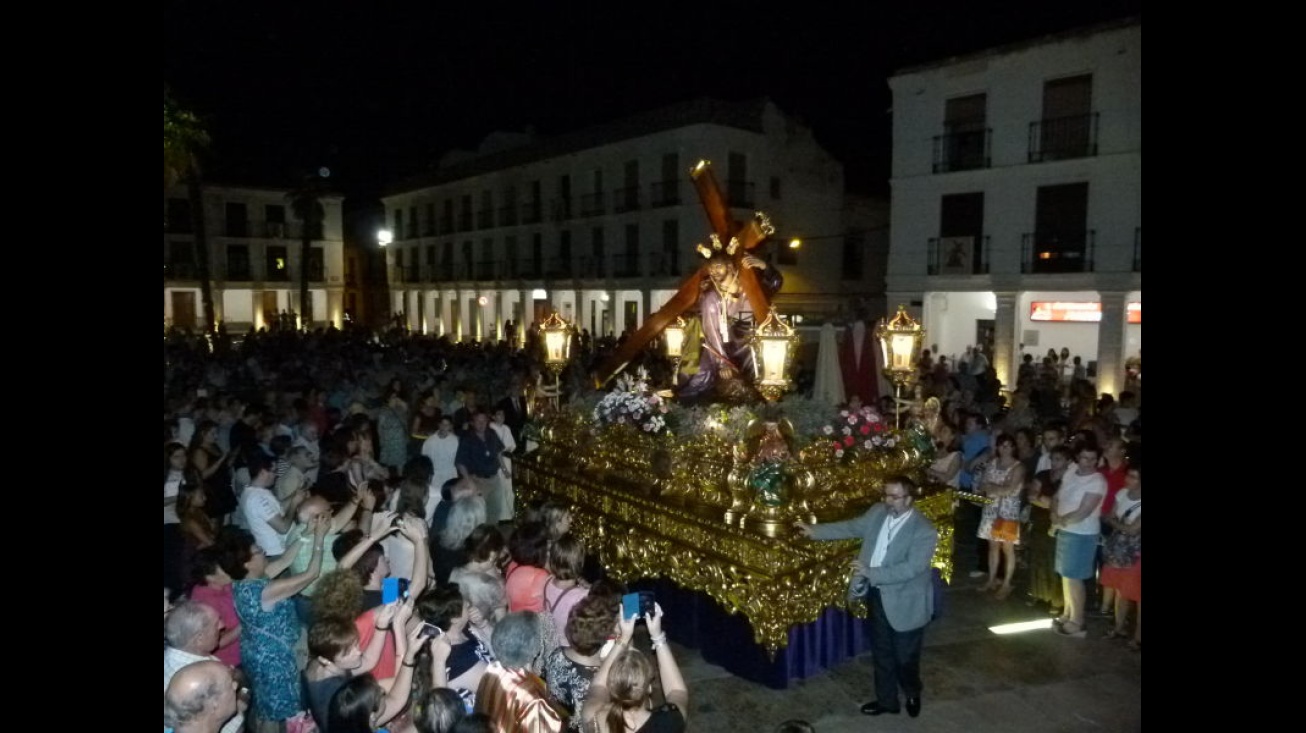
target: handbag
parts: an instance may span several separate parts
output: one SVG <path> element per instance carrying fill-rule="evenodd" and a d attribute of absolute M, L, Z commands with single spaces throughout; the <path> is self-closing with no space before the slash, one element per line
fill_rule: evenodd
<path fill-rule="evenodd" d="M 990 538 L 994 540 L 1015 543 L 1019 538 L 1019 531 L 1020 521 L 996 517 L 993 521 L 990 531 Z"/>

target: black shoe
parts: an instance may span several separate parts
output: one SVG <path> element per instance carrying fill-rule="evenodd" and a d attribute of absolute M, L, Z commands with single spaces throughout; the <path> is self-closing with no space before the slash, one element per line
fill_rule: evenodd
<path fill-rule="evenodd" d="M 913 718 L 918 717 L 921 707 L 921 701 L 919 697 L 907 697 L 905 703 L 906 709 L 909 716 Z"/>
<path fill-rule="evenodd" d="M 882 707 L 878 701 L 872 701 L 862 705 L 860 709 L 863 714 L 868 715 L 875 716 L 883 714 L 897 714 L 901 711 L 897 709 L 889 709 Z"/>

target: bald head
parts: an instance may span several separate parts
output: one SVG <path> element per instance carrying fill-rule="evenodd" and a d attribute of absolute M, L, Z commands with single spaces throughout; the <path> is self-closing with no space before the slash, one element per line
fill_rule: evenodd
<path fill-rule="evenodd" d="M 164 723 L 179 731 L 219 731 L 222 725 L 237 713 L 236 683 L 228 666 L 218 661 L 199 661 L 185 666 L 175 674 L 165 690 L 164 709 Z"/>
<path fill-rule="evenodd" d="M 297 511 L 297 518 L 299 522 L 304 525 L 308 525 L 318 516 L 325 516 L 329 518 L 331 515 L 331 507 L 328 501 L 321 496 L 313 495 L 303 500 Z"/>
<path fill-rule="evenodd" d="M 195 601 L 186 601 L 176 606 L 166 617 L 164 629 L 165 642 L 171 647 L 199 655 L 211 655 L 217 647 L 221 630 L 221 623 L 217 611 L 203 603 Z"/>

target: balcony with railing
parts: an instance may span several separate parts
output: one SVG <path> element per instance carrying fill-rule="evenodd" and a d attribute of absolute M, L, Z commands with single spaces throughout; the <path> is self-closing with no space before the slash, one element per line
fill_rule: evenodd
<path fill-rule="evenodd" d="M 933 140 L 933 173 L 939 173 L 988 168 L 991 164 L 991 128 L 980 128 L 969 130 L 959 130 L 935 136 Z"/>
<path fill-rule="evenodd" d="M 1029 141 L 1028 158 L 1030 163 L 1097 156 L 1098 140 L 1098 112 L 1088 114 L 1063 117 L 1031 122 L 1029 126 Z"/>
<path fill-rule="evenodd" d="M 499 222 L 500 226 L 515 226 L 518 222 L 518 208 L 516 204 L 509 204 L 499 208 Z"/>
<path fill-rule="evenodd" d="M 596 216 L 605 214 L 605 197 L 603 192 L 582 195 L 580 201 L 580 216 Z"/>
<path fill-rule="evenodd" d="M 613 256 L 613 276 L 617 278 L 631 278 L 640 276 L 639 267 L 640 259 L 638 255 L 634 254 L 619 254 Z"/>
<path fill-rule="evenodd" d="M 1135 229 L 1132 266 L 1134 272 L 1141 272 L 1141 226 Z"/>
<path fill-rule="evenodd" d="M 494 222 L 493 209 L 480 209 L 476 215 L 476 223 L 477 229 L 488 229 L 494 227 Z"/>
<path fill-rule="evenodd" d="M 726 196 L 730 206 L 734 208 L 755 208 L 755 184 L 749 181 L 735 180 L 726 180 Z"/>
<path fill-rule="evenodd" d="M 606 277 L 606 269 L 604 259 L 598 256 L 588 255 L 580 258 L 577 270 L 577 277 L 584 279 L 597 279 Z"/>
<path fill-rule="evenodd" d="M 648 253 L 648 275 L 655 277 L 680 276 L 680 265 L 678 253 L 660 252 Z"/>
<path fill-rule="evenodd" d="M 566 221 L 572 219 L 572 200 L 569 198 L 561 198 L 552 200 L 551 205 L 551 219 L 554 221 Z"/>
<path fill-rule="evenodd" d="M 193 280 L 198 278 L 198 269 L 195 263 L 186 261 L 175 261 L 171 262 L 165 262 L 165 269 L 164 280 Z"/>
<path fill-rule="evenodd" d="M 226 218 L 224 224 L 222 236 L 238 238 L 247 238 L 252 236 L 251 220 L 244 219 Z"/>
<path fill-rule="evenodd" d="M 990 235 L 981 236 L 929 238 L 927 245 L 927 274 L 932 276 L 939 275 L 989 274 Z"/>
<path fill-rule="evenodd" d="M 522 223 L 527 225 L 540 223 L 542 218 L 542 204 L 538 201 L 527 202 L 522 204 Z"/>
<path fill-rule="evenodd" d="M 632 186 L 614 189 L 614 198 L 613 205 L 615 213 L 621 213 L 638 210 L 640 207 L 640 190 L 638 186 Z"/>
<path fill-rule="evenodd" d="M 532 280 L 540 278 L 541 267 L 541 263 L 533 258 L 517 259 L 516 268 L 516 277 L 520 279 Z"/>
<path fill-rule="evenodd" d="M 1022 235 L 1021 270 L 1024 274 L 1094 272 L 1095 229 L 1079 232 L 1042 232 L 1026 233 Z"/>
<path fill-rule="evenodd" d="M 573 277 L 572 269 L 573 265 L 573 258 L 553 257 L 546 260 L 545 275 L 545 279 L 569 279 Z"/>
<path fill-rule="evenodd" d="M 675 206 L 681 204 L 680 181 L 673 181 L 652 182 L 650 189 L 651 206 L 657 208 Z"/>

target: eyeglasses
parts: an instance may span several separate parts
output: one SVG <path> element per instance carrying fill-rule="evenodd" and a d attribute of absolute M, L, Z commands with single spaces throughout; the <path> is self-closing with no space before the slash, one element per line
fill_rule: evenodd
<path fill-rule="evenodd" d="M 899 500 L 907 498 L 910 495 L 906 494 L 884 494 L 883 497 L 886 501 L 891 500 Z"/>

